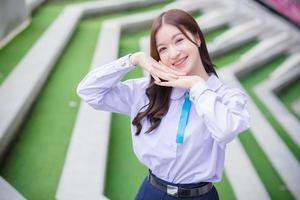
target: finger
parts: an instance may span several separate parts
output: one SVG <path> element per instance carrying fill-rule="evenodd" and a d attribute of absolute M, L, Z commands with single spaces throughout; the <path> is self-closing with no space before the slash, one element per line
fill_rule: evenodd
<path fill-rule="evenodd" d="M 151 68 L 150 73 L 150 74 L 155 76 L 159 78 L 159 79 L 163 79 L 169 81 L 173 80 L 177 80 L 179 77 L 176 75 L 164 72 L 160 70 L 158 70 L 155 68 Z"/>
<path fill-rule="evenodd" d="M 162 86 L 169 87 L 173 87 L 174 86 L 174 82 L 171 81 L 161 82 L 154 81 L 155 84 Z"/>
<path fill-rule="evenodd" d="M 169 67 L 165 65 L 160 62 L 158 63 L 154 63 L 153 66 L 154 67 L 158 70 L 168 73 L 173 74 L 177 76 L 181 76 L 186 74 L 183 72 L 177 71 L 173 69 L 172 69 Z"/>
<path fill-rule="evenodd" d="M 163 79 L 167 81 L 173 81 L 178 79 L 179 77 L 177 75 L 169 74 L 171 73 L 166 73 L 161 71 L 157 71 L 157 75 L 158 77 Z"/>
<path fill-rule="evenodd" d="M 177 75 L 186 75 L 186 72 L 177 70 L 176 68 L 172 69 L 172 68 L 165 65 L 161 62 L 159 61 L 160 62 L 156 65 L 154 66 L 166 72 L 171 73 Z"/>
<path fill-rule="evenodd" d="M 166 72 L 172 73 L 176 75 L 186 75 L 186 72 L 182 71 L 179 71 L 175 68 L 173 69 L 165 65 L 160 61 L 157 63 L 155 63 L 154 67 L 158 68 Z"/>
<path fill-rule="evenodd" d="M 151 75 L 154 79 L 155 81 L 160 82 L 162 81 L 156 76 L 152 74 Z"/>

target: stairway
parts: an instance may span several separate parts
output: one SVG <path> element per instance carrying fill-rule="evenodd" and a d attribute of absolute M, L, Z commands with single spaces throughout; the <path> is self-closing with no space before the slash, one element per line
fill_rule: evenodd
<path fill-rule="evenodd" d="M 10 72 L 4 77 L 0 87 L 0 157 L 2 164 L 0 174 L 6 181 L 26 198 L 65 199 L 132 199 L 147 170 L 139 164 L 131 149 L 131 139 L 128 119 L 121 115 L 95 111 L 79 100 L 75 93 L 77 83 L 88 70 L 102 65 L 128 53 L 141 50 L 149 53 L 148 38 L 148 28 L 154 17 L 165 9 L 180 8 L 194 14 L 208 41 L 208 49 L 217 67 L 217 71 L 222 81 L 243 89 L 249 96 L 249 110 L 251 117 L 252 127 L 227 146 L 224 181 L 216 184 L 222 199 L 300 199 L 300 156 L 298 128 L 299 121 L 280 99 L 280 95 L 286 95 L 282 92 L 299 80 L 299 70 L 300 32 L 291 25 L 250 0 L 231 1 L 211 0 L 170 1 L 166 2 L 160 1 L 132 0 L 128 1 L 101 1 L 79 2 L 71 4 L 61 4 L 61 11 L 47 29 L 33 44 Z M 13 40 L 0 51 L 0 63 L 2 54 L 9 54 L 9 48 L 20 48 L 21 43 Z M 136 69 L 124 78 L 133 78 L 143 76 L 143 71 Z M 41 5 L 38 9 L 59 5 L 48 3 Z M 132 179 L 133 173 L 135 177 L 130 186 L 126 180 Z M 124 183 L 117 182 L 121 176 Z M 260 71 L 264 72 L 264 77 L 260 76 Z M 38 187 L 40 192 L 35 192 Z"/>

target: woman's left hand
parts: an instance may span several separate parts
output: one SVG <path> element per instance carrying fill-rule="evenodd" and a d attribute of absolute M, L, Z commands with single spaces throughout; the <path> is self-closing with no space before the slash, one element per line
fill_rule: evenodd
<path fill-rule="evenodd" d="M 201 77 L 196 75 L 191 75 L 193 76 L 179 76 L 179 78 L 175 80 L 169 81 L 158 81 L 154 80 L 155 84 L 162 86 L 171 87 L 178 87 L 182 88 L 189 89 L 194 85 L 200 81 L 204 81 Z"/>

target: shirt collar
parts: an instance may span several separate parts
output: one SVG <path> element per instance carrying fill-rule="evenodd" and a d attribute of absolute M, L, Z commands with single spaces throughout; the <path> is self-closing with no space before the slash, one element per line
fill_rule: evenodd
<path fill-rule="evenodd" d="M 174 100 L 179 99 L 183 96 L 186 91 L 188 91 L 187 89 L 175 87 L 173 89 L 172 87 L 172 92 L 170 98 Z"/>
<path fill-rule="evenodd" d="M 207 81 L 205 81 L 205 82 L 210 90 L 216 91 L 219 87 L 223 84 L 215 74 L 211 73 L 209 73 L 209 77 Z M 172 92 L 170 98 L 174 100 L 179 99 L 184 96 L 184 93 L 189 90 L 182 88 L 172 88 Z"/>
<path fill-rule="evenodd" d="M 215 91 L 223 85 L 223 84 L 219 79 L 214 73 L 209 73 L 210 77 L 209 75 L 209 79 L 206 81 L 206 85 L 207 84 L 209 89 L 213 91 Z"/>

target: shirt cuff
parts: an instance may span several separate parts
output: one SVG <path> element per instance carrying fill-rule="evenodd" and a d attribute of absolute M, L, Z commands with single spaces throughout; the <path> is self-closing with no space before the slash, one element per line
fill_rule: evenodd
<path fill-rule="evenodd" d="M 207 90 L 209 90 L 209 88 L 205 81 L 203 80 L 201 81 L 200 81 L 193 86 L 192 87 L 190 90 L 190 100 L 194 103 L 196 103 L 198 99 L 202 94 L 203 93 Z"/>
<path fill-rule="evenodd" d="M 136 66 L 131 63 L 129 58 L 131 54 L 129 54 L 127 55 L 122 57 L 117 60 L 115 66 L 114 64 L 114 68 L 117 72 L 118 71 L 126 69 L 132 69 Z"/>

